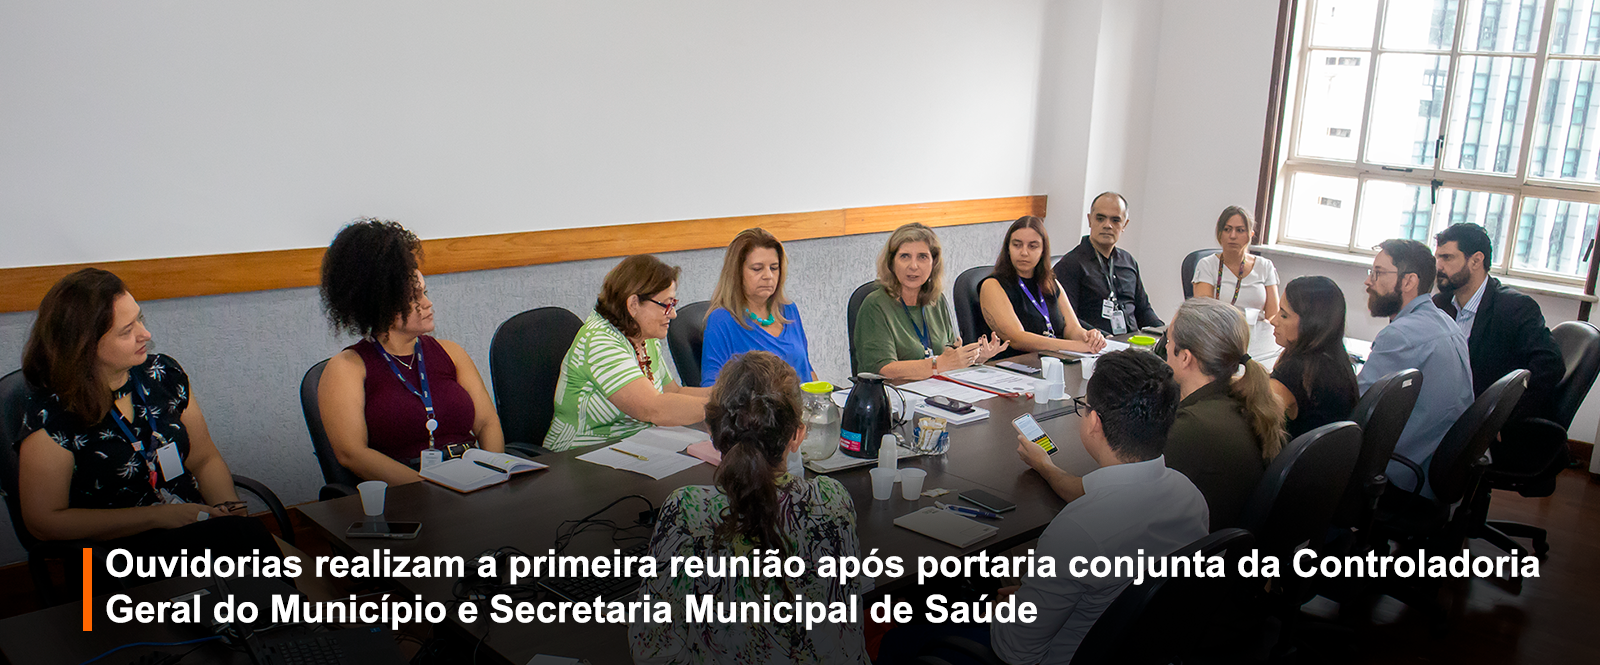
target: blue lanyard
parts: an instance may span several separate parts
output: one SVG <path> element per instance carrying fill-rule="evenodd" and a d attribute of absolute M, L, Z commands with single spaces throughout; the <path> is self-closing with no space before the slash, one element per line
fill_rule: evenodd
<path fill-rule="evenodd" d="M 1019 276 L 1018 283 L 1030 301 L 1044 319 L 1045 323 L 1045 334 L 1050 337 L 1055 337 L 1051 317 L 1046 302 L 1041 295 L 1036 297 L 1023 280 Z"/>
<path fill-rule="evenodd" d="M 910 312 L 909 306 L 905 305 L 902 300 L 901 303 L 907 317 L 917 334 L 925 350 L 925 358 L 929 358 L 933 357 L 931 341 L 931 326 L 925 326 L 919 327 Z M 923 315 L 925 321 L 926 314 L 925 309 L 923 309 Z"/>
<path fill-rule="evenodd" d="M 153 457 L 155 453 L 153 448 L 160 439 L 154 412 L 148 406 L 142 385 L 133 375 L 129 379 L 134 385 L 133 395 L 140 406 L 144 407 L 146 423 L 151 433 L 151 447 L 146 447 L 141 439 L 136 436 L 128 423 L 113 404 L 112 417 L 139 457 L 143 458 L 148 474 L 148 480 L 153 490 L 158 487 L 158 478 Z"/>
<path fill-rule="evenodd" d="M 398 364 L 394 357 L 386 350 L 381 342 L 374 340 L 374 344 L 386 361 L 391 370 L 404 387 L 421 400 L 427 416 L 426 426 L 428 431 L 429 443 L 429 448 L 434 448 L 434 433 L 438 424 L 436 419 L 433 401 L 426 372 L 424 352 L 419 336 L 415 343 L 414 351 L 421 387 L 420 391 L 407 379 L 400 372 Z"/>

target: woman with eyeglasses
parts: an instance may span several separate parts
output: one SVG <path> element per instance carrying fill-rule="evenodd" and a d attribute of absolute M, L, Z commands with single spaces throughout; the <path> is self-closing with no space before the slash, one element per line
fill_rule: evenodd
<path fill-rule="evenodd" d="M 652 426 L 673 426 L 694 424 L 703 421 L 709 388 L 679 386 L 669 373 L 660 344 L 677 312 L 676 283 L 680 271 L 651 255 L 636 255 L 625 258 L 607 274 L 593 312 L 585 321 L 563 361 L 554 400 L 554 416 L 543 445 L 554 452 L 626 438 Z"/>
<path fill-rule="evenodd" d="M 892 379 L 921 380 L 943 371 L 968 367 L 988 360 L 1009 346 L 997 337 L 985 336 L 964 345 L 957 335 L 942 288 L 943 269 L 942 248 L 932 229 L 918 223 L 909 223 L 898 228 L 890 235 L 877 261 L 878 285 L 863 301 L 857 316 L 854 338 L 857 370 L 861 372 L 877 373 Z"/>
<path fill-rule="evenodd" d="M 1249 352 L 1255 358 L 1264 360 L 1276 356 L 1281 350 L 1274 338 L 1272 321 L 1277 315 L 1280 304 L 1279 278 L 1270 259 L 1249 253 L 1252 236 L 1252 225 L 1248 212 L 1237 206 L 1227 206 L 1216 221 L 1215 236 L 1223 251 L 1204 257 L 1197 262 L 1192 279 L 1195 297 L 1214 298 L 1231 305 L 1242 312 L 1249 330 Z"/>
<path fill-rule="evenodd" d="M 212 439 L 186 372 L 172 357 L 149 352 L 152 334 L 146 329 L 140 307 L 121 280 L 109 271 L 87 268 L 62 278 L 44 296 L 23 353 L 23 374 L 32 393 L 22 416 L 18 449 L 20 509 L 30 535 L 43 541 L 92 540 L 105 544 L 94 548 L 98 556 L 120 547 L 142 555 L 160 555 L 211 548 L 219 554 L 280 553 L 261 521 L 246 518 L 230 471 Z"/>
<path fill-rule="evenodd" d="M 494 405 L 474 362 L 459 344 L 434 337 L 434 310 L 418 263 L 422 245 L 417 237 L 398 223 L 364 218 L 342 228 L 323 256 L 321 297 L 332 328 L 361 338 L 328 360 L 318 388 L 318 403 L 327 436 L 339 463 L 362 479 L 385 481 L 392 485 L 419 481 L 420 456 L 431 446 L 446 458 L 458 457 L 473 445 L 494 452 L 504 451 L 504 438 Z"/>

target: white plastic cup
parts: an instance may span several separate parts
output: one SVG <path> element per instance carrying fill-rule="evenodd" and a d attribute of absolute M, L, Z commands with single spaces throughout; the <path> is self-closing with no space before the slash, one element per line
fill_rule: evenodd
<path fill-rule="evenodd" d="M 902 498 L 909 501 L 919 500 L 926 475 L 926 470 L 914 468 L 900 469 L 900 479 L 902 491 Z"/>
<path fill-rule="evenodd" d="M 895 482 L 898 472 L 892 469 L 872 468 L 870 472 L 872 482 L 873 496 L 875 500 L 889 500 L 892 496 Z"/>
<path fill-rule="evenodd" d="M 1034 400 L 1036 404 L 1047 404 L 1051 398 L 1052 388 L 1051 384 L 1039 385 L 1034 392 Z"/>
<path fill-rule="evenodd" d="M 387 482 L 374 480 L 360 483 L 358 489 L 361 499 L 364 514 L 368 516 L 378 516 L 384 513 Z"/>
<path fill-rule="evenodd" d="M 1093 374 L 1095 365 L 1097 358 L 1093 356 L 1082 358 L 1080 362 L 1081 371 L 1083 380 L 1087 380 L 1091 378 Z"/>
<path fill-rule="evenodd" d="M 1060 359 L 1049 356 L 1041 356 L 1040 360 L 1042 372 L 1042 378 L 1047 382 L 1052 382 L 1060 380 L 1063 376 L 1063 365 Z"/>

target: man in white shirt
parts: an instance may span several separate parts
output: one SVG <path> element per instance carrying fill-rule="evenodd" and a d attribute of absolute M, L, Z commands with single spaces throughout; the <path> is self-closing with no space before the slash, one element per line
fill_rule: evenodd
<path fill-rule="evenodd" d="M 1032 602 L 1039 612 L 1033 623 L 995 624 L 990 633 L 992 650 L 1007 663 L 1069 663 L 1085 634 L 1131 580 L 1119 577 L 1072 577 L 1068 565 L 1073 557 L 1139 555 L 1164 556 L 1209 534 L 1209 509 L 1202 495 L 1185 475 L 1167 468 L 1162 453 L 1179 403 L 1179 391 L 1170 369 L 1153 354 L 1125 350 L 1100 357 L 1085 394 L 1089 411 L 1080 418 L 1080 437 L 1085 448 L 1101 467 L 1082 478 L 1083 496 L 1066 506 L 1043 532 L 1035 554 L 1054 557 L 1058 576 L 1024 578 L 1022 586 L 1001 590 L 1002 596 L 1013 589 L 1019 602 Z M 1049 480 L 1062 473 L 1036 444 L 1019 436 L 1019 455 Z"/>

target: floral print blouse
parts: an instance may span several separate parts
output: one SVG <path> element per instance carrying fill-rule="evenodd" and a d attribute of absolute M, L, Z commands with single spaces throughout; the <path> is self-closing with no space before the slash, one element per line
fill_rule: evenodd
<path fill-rule="evenodd" d="M 130 381 L 138 382 L 133 398 L 133 417 L 126 423 L 151 456 L 149 461 L 137 453 L 110 410 L 97 423 L 85 424 L 81 418 L 66 412 L 55 394 L 34 393 L 22 419 L 22 440 L 35 431 L 43 429 L 55 442 L 73 454 L 75 466 L 69 491 L 70 508 L 109 509 L 163 504 L 161 489 L 182 502 L 204 503 L 192 473 L 184 473 L 172 479 L 160 479 L 154 489 L 148 480 L 158 442 L 152 446 L 151 424 L 160 432 L 160 440 L 177 444 L 180 457 L 186 461 L 191 450 L 187 432 L 180 418 L 189 403 L 189 379 L 180 365 L 167 355 L 150 354 L 145 363 L 130 369 Z M 143 387 L 142 400 L 137 387 Z"/>
<path fill-rule="evenodd" d="M 682 618 L 686 595 L 710 595 L 722 602 L 761 601 L 765 594 L 777 599 L 800 595 L 810 602 L 839 602 L 862 592 L 859 579 L 842 584 L 835 578 L 822 578 L 811 574 L 821 557 L 859 557 L 855 511 L 849 493 L 832 478 L 797 479 L 785 474 L 779 477 L 780 533 L 784 534 L 786 551 L 805 560 L 808 573 L 802 580 L 790 580 L 787 594 L 778 580 L 763 578 L 672 578 L 665 574 L 647 580 L 641 592 L 673 604 L 675 617 Z M 867 663 L 863 625 L 824 623 L 807 632 L 802 624 L 714 624 L 677 622 L 636 624 L 630 628 L 630 647 L 636 663 L 829 663 Z M 713 548 L 714 534 L 729 503 L 725 494 L 711 486 L 687 486 L 674 491 L 664 502 L 649 551 L 660 562 L 675 556 L 738 556 L 750 554 L 754 547 L 742 538 L 728 546 Z"/>

